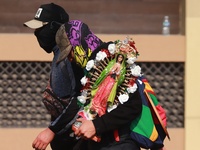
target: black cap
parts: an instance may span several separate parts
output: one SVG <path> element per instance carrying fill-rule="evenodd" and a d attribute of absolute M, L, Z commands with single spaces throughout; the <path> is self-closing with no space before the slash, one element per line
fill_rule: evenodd
<path fill-rule="evenodd" d="M 60 23 L 64 23 L 69 21 L 69 16 L 65 10 L 60 6 L 53 3 L 49 3 L 51 4 L 44 4 L 39 7 L 35 15 L 34 19 L 31 20 L 24 23 L 24 25 L 33 29 L 36 29 L 41 27 L 49 22 L 55 21 Z"/>

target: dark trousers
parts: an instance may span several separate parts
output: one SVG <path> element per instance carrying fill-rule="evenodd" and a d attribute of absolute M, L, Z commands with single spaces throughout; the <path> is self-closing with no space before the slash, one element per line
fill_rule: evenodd
<path fill-rule="evenodd" d="M 121 141 L 117 142 L 113 142 L 106 146 L 107 145 L 96 143 L 89 143 L 88 148 L 88 150 L 140 150 L 140 146 L 139 148 L 138 145 L 136 145 L 134 141 L 130 139 L 130 140 Z"/>
<path fill-rule="evenodd" d="M 50 144 L 52 150 L 73 150 L 74 147 L 77 143 L 77 141 L 75 137 L 71 137 L 70 138 L 69 133 L 65 133 L 61 135 L 56 135 L 53 140 Z"/>
<path fill-rule="evenodd" d="M 130 136 L 130 132 L 122 131 L 121 133 L 119 130 L 119 139 L 121 140 L 117 141 L 115 140 L 113 134 L 113 132 L 110 132 L 110 133 L 103 136 L 102 137 L 101 142 L 88 141 L 88 145 L 87 150 L 140 150 L 140 147 L 132 140 Z"/>

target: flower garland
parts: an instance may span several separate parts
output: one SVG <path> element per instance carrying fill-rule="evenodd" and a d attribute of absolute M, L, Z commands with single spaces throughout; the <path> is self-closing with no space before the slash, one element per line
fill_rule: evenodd
<path fill-rule="evenodd" d="M 125 58 L 125 65 L 126 69 L 125 72 L 124 77 L 121 77 L 121 81 L 122 80 L 118 86 L 117 90 L 117 94 L 116 94 L 114 103 L 112 105 L 108 105 L 107 110 L 109 112 L 116 108 L 120 104 L 122 104 L 129 100 L 129 93 L 133 93 L 137 90 L 137 86 L 135 82 L 136 78 L 142 75 L 140 66 L 136 65 L 135 62 L 136 61 L 139 54 L 135 46 L 135 42 L 132 39 L 127 37 L 126 39 L 122 41 L 118 40 L 111 44 L 109 44 L 107 49 L 101 49 L 96 55 L 95 59 L 93 60 L 88 61 L 86 65 L 86 72 L 85 76 L 81 79 L 81 83 L 83 86 L 80 97 L 79 95 L 78 98 L 78 103 L 83 106 L 86 111 L 89 111 L 89 107 L 92 100 L 91 91 L 92 93 L 92 87 L 94 87 L 96 83 L 102 75 L 103 70 L 106 70 L 109 63 L 114 59 L 117 54 L 122 54 Z M 88 119 L 92 119 L 91 116 L 88 116 Z"/>

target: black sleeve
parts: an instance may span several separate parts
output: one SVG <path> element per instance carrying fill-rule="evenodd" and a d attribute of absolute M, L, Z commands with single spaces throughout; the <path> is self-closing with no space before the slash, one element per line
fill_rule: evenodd
<path fill-rule="evenodd" d="M 117 129 L 126 124 L 130 122 L 134 119 L 141 113 L 142 109 L 142 101 L 140 97 L 140 95 L 138 89 L 135 93 L 128 95 L 130 96 L 128 101 L 126 103 L 118 105 L 118 107 L 110 112 L 92 121 L 95 127 L 97 136 L 98 135 L 100 135 L 105 132 Z"/>
<path fill-rule="evenodd" d="M 57 116 L 56 120 L 52 121 L 50 125 L 49 124 L 49 129 L 52 131 L 57 134 L 59 132 L 64 129 L 69 122 L 75 117 L 80 108 L 77 103 L 77 99 L 75 97 L 68 106 L 69 107 L 66 107 L 62 114 L 58 117 Z"/>

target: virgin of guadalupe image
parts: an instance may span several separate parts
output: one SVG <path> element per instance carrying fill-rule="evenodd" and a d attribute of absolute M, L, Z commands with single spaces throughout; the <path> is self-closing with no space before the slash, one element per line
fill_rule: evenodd
<path fill-rule="evenodd" d="M 93 97 L 90 109 L 94 114 L 94 109 L 99 117 L 106 113 L 107 105 L 112 105 L 115 99 L 117 88 L 123 79 L 122 79 L 125 72 L 125 67 L 124 62 L 125 58 L 124 55 L 119 53 L 114 60 L 111 61 L 106 68 L 105 68 L 96 82 L 93 86 L 92 91 L 92 95 Z"/>
<path fill-rule="evenodd" d="M 83 110 L 79 112 L 80 116 L 89 120 L 93 120 L 96 117 L 100 117 L 106 113 L 111 111 L 116 108 L 121 101 L 119 101 L 119 96 L 121 96 L 125 93 L 128 97 L 128 93 L 124 89 L 122 93 L 119 87 L 122 87 L 127 77 L 128 72 L 127 71 L 127 66 L 130 72 L 129 66 L 131 65 L 127 63 L 128 59 L 137 57 L 138 53 L 130 43 L 132 42 L 127 40 L 126 42 L 118 41 L 114 43 L 109 45 L 107 49 L 102 49 L 96 54 L 96 58 L 87 63 L 86 68 L 87 72 L 84 78 L 86 79 L 83 92 L 78 98 L 79 102 L 84 105 Z M 87 67 L 88 64 L 93 64 L 88 68 L 90 68 L 88 71 Z"/>

